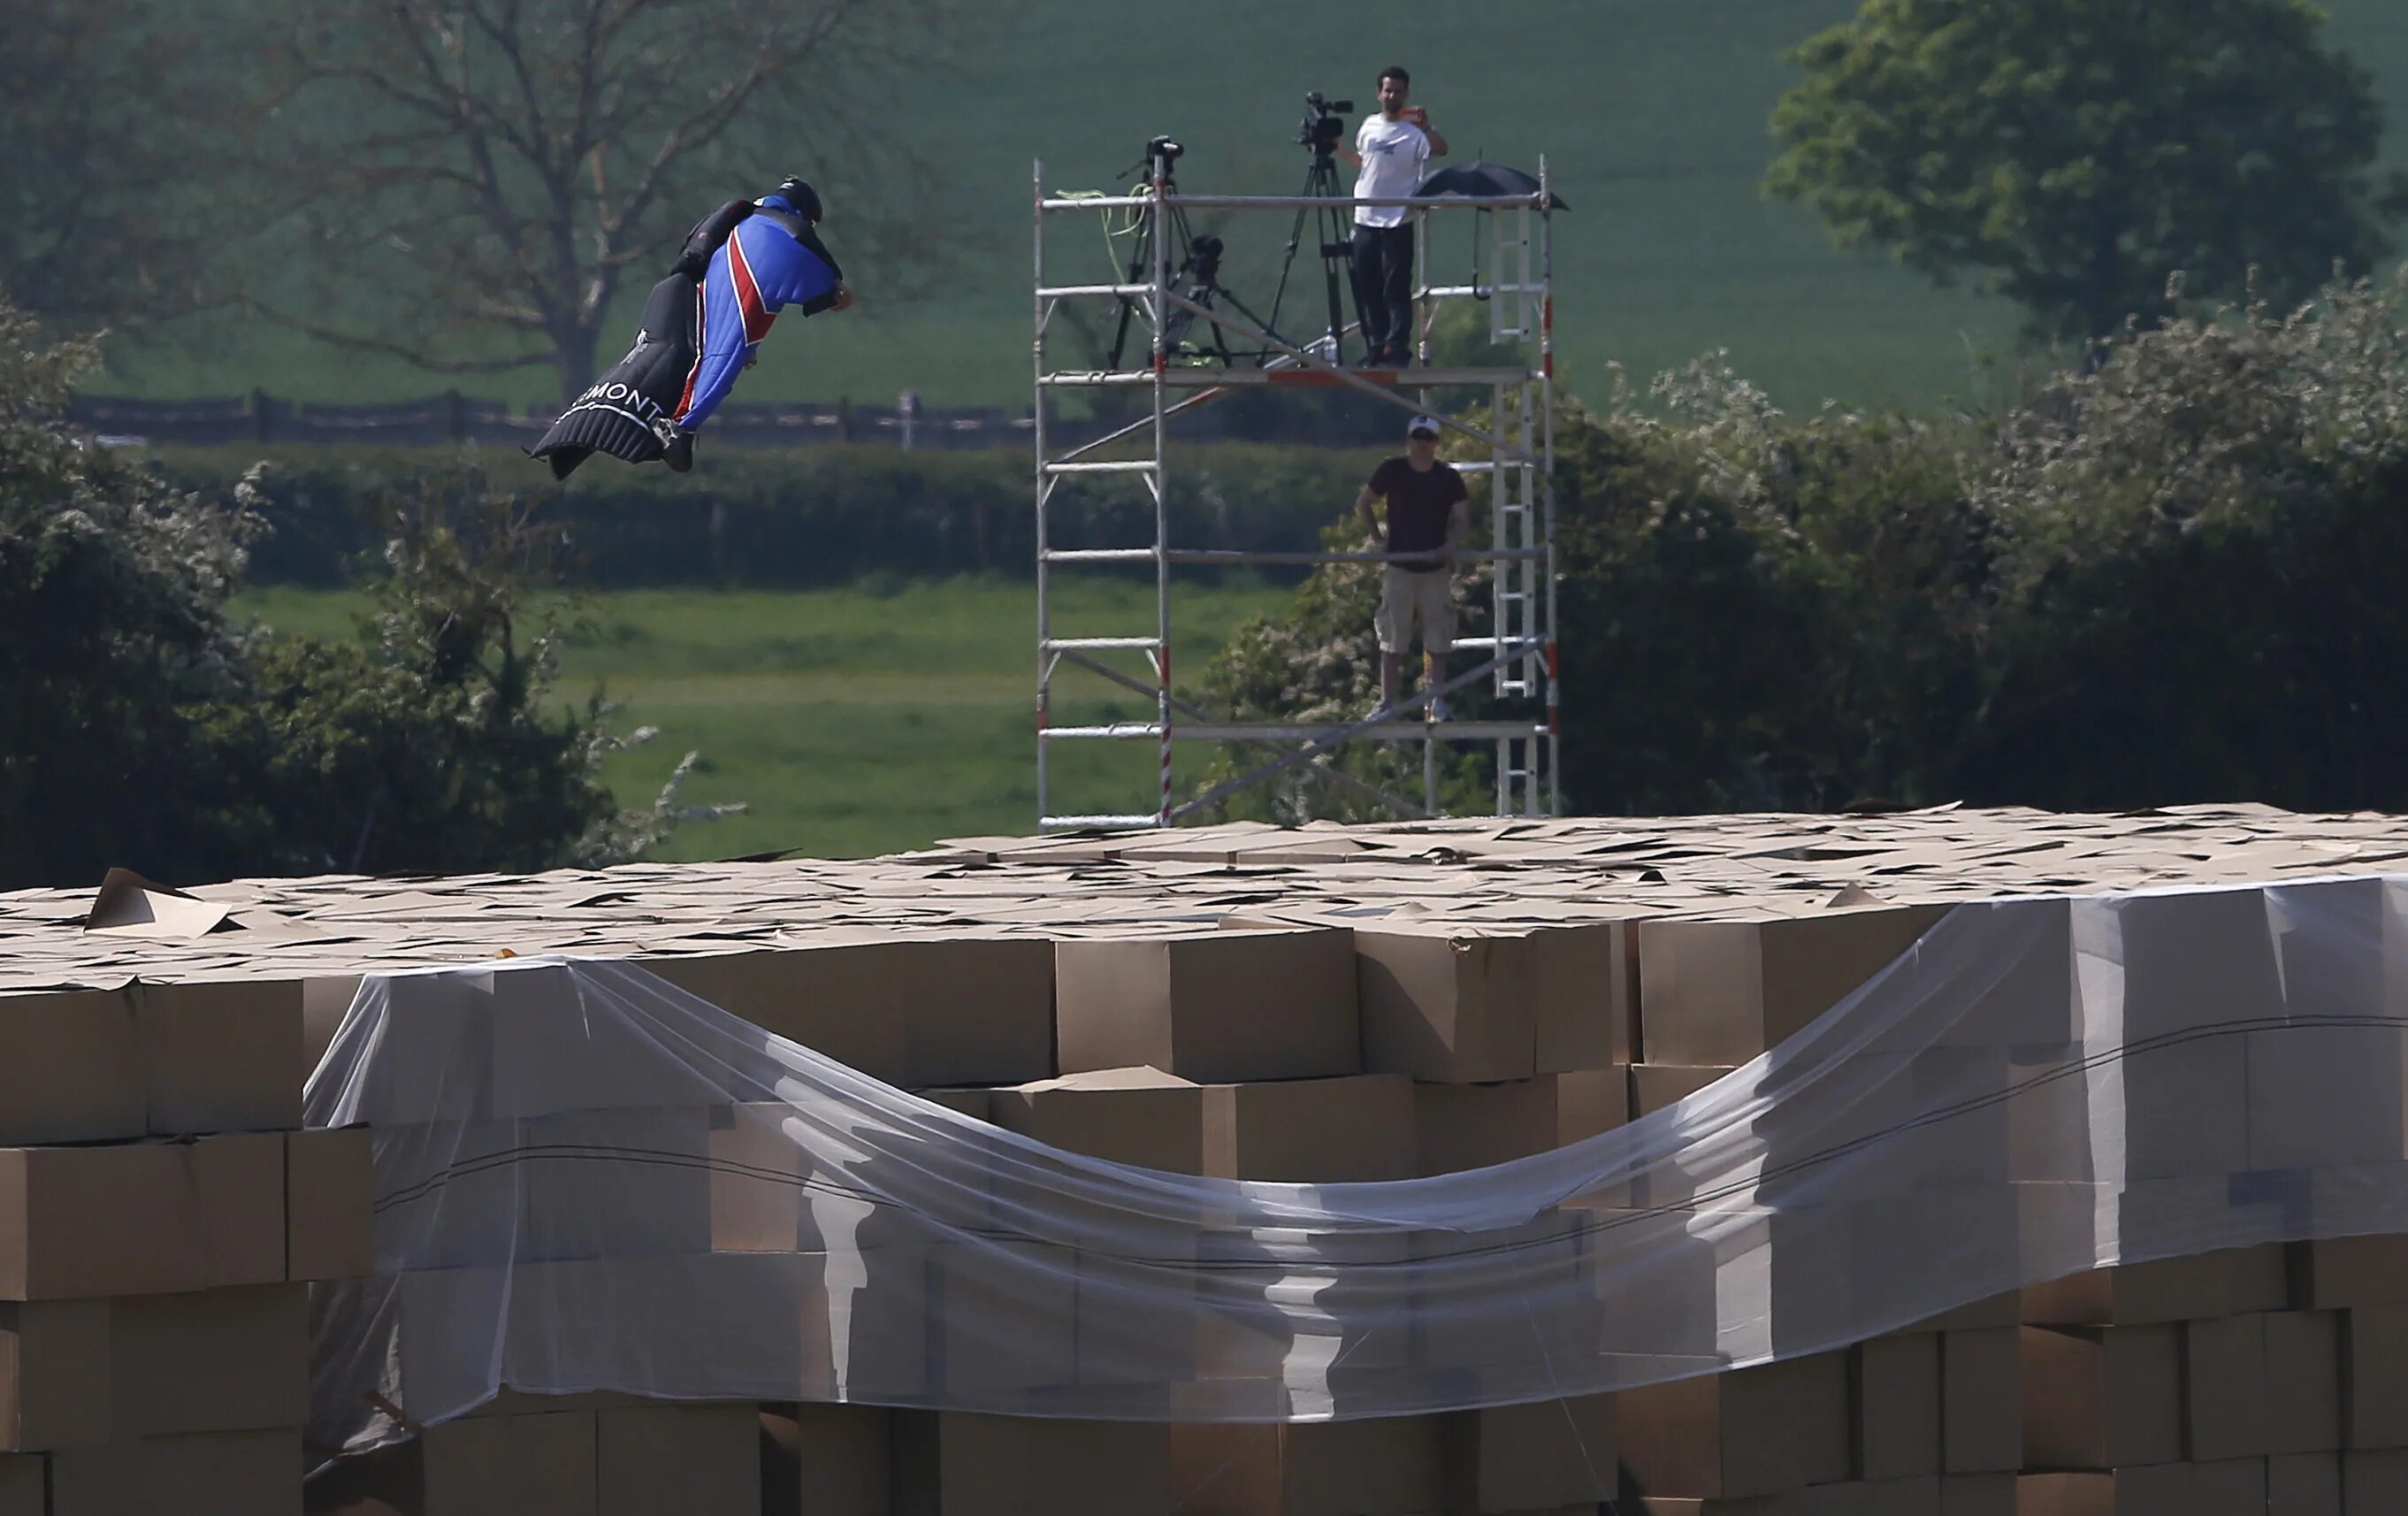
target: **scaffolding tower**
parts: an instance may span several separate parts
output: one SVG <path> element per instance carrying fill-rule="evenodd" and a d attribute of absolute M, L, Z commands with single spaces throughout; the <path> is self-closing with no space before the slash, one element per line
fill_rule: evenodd
<path fill-rule="evenodd" d="M 1405 207 L 1416 232 L 1415 364 L 1402 369 L 1350 368 L 1340 362 L 1352 324 L 1299 343 L 1180 290 L 1173 278 L 1188 250 L 1172 245 L 1179 209 L 1288 212 L 1299 224 L 1332 204 L 1326 197 L 1183 194 L 1169 181 L 1167 159 L 1155 159 L 1129 195 L 1049 195 L 1041 161 L 1034 166 L 1034 325 L 1036 563 L 1038 598 L 1037 793 L 1039 829 L 1168 827 L 1247 787 L 1300 772 L 1418 819 L 1439 815 L 1439 744 L 1495 743 L 1497 816 L 1557 815 L 1560 734 L 1555 556 L 1551 204 L 1543 158 L 1535 195 L 1340 200 L 1336 204 Z M 1402 415 L 1427 412 L 1487 455 L 1454 467 L 1490 481 L 1491 545 L 1457 555 L 1490 563 L 1491 634 L 1455 639 L 1453 649 L 1484 655 L 1477 665 L 1361 720 L 1332 723 L 1224 721 L 1172 690 L 1172 569 L 1184 565 L 1304 565 L 1389 560 L 1379 552 L 1248 552 L 1181 547 L 1170 541 L 1171 418 L 1246 386 L 1349 388 L 1394 405 Z M 1050 755 L 1056 743 L 1154 742 L 1161 780 L 1152 808 L 1111 811 L 1056 808 Z M 1153 541 L 1111 547 L 1055 548 L 1049 528 L 1049 505 L 1064 478 L 1105 474 L 1139 477 L 1153 505 Z M 1054 576 L 1086 567 L 1153 565 L 1154 626 L 1126 635 L 1064 637 L 1054 635 Z M 1126 217 L 1144 242 L 1138 280 L 1049 284 L 1046 229 L 1053 217 Z M 1062 302 L 1105 301 L 1133 310 L 1149 342 L 1133 368 L 1056 369 L 1048 361 L 1047 330 Z M 1144 417 L 1058 448 L 1049 412 L 1055 390 L 1141 389 L 1151 403 Z M 1424 790 L 1417 803 L 1322 761 L 1346 743 L 1420 743 Z M 1150 700 L 1153 720 L 1054 725 L 1055 683 L 1071 670 Z M 1178 742 L 1246 744 L 1268 755 L 1260 763 L 1182 801 L 1173 794 L 1172 757 Z M 1447 301 L 1483 303 L 1495 365 L 1431 368 L 1432 323 Z M 1475 224 L 1469 282 L 1432 282 L 1433 216 L 1488 217 L 1484 244 Z M 1496 697 L 1526 714 L 1477 720 L 1431 719 L 1431 700 L 1485 678 Z M 1488 426 L 1477 426 L 1429 408 L 1432 390 L 1466 385 L 1490 391 Z M 1218 367 L 1177 362 L 1182 333 L 1204 334 L 1216 348 L 1235 341 L 1258 357 Z M 1150 679 L 1111 666 L 1110 654 L 1143 654 Z M 1097 458 L 1119 443 L 1135 455 Z"/>

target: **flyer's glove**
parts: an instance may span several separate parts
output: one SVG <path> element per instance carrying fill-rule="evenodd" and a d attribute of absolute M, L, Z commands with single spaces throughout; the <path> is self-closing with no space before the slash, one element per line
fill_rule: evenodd
<path fill-rule="evenodd" d="M 654 423 L 653 428 L 664 448 L 663 460 L 672 472 L 688 473 L 693 469 L 695 432 L 663 417 Z"/>

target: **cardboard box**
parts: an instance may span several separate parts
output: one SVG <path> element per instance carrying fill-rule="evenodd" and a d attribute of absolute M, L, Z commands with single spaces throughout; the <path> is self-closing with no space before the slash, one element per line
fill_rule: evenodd
<path fill-rule="evenodd" d="M 1413 1117 L 1418 1156 L 1418 1173 L 1426 1177 L 1489 1167 L 1555 1148 L 1559 1133 L 1555 1081 L 1551 1078 L 1529 1078 L 1503 1084 L 1414 1084 Z"/>
<path fill-rule="evenodd" d="M 320 1281 L 367 1277 L 375 1271 L 373 1142 L 368 1129 L 365 1126 L 299 1130 L 286 1133 L 287 1239 L 285 1278 L 294 1281 Z"/>
<path fill-rule="evenodd" d="M 141 1136 L 146 1129 L 142 1061 L 132 1004 L 122 991 L 79 990 L 0 994 L 0 1144 L 35 1145 L 120 1140 Z"/>
<path fill-rule="evenodd" d="M 47 1460 L 36 1454 L 0 1453 L 0 1516 L 47 1516 Z"/>
<path fill-rule="evenodd" d="M 1593 1506 L 1616 1496 L 1618 1465 L 1613 1396 L 1599 1394 L 1453 1413 L 1440 1419 L 1446 1510 L 1470 1512 L 1526 1512 L 1567 1506 Z"/>
<path fill-rule="evenodd" d="M 2026 1474 L 2016 1480 L 2015 1516 L 2265 1516 L 2265 1463 L 2261 1459 L 2213 1465 L 2172 1464 L 2102 1472 Z"/>
<path fill-rule="evenodd" d="M 987 1400 L 1078 1383 L 1081 1319 L 1076 1255 L 1068 1249 L 1038 1244 L 983 1241 L 931 1245 L 927 1249 L 926 1310 L 931 1386 L 954 1396 Z M 1105 1364 L 1125 1362 L 1131 1353 L 1154 1359 L 1154 1345 L 1122 1343 L 1115 1353 L 1111 1344 L 1098 1343 L 1090 1357 Z M 1107 1303 L 1107 1321 L 1119 1319 Z"/>
<path fill-rule="evenodd" d="M 2223 1175 L 2250 1170 L 2250 1126 L 2243 1115 L 2251 1104 L 2248 1047 L 2244 1038 L 2233 1036 L 2167 1040 L 2127 1051 L 2114 1066 L 2121 1078 L 2121 1134 L 2098 1131 L 2100 1112 L 2095 1105 L 2091 1112 L 2093 1141 L 2113 1149 L 2119 1134 L 2127 1180 Z"/>
<path fill-rule="evenodd" d="M 2002 1328 L 1941 1333 L 1942 1471 L 1952 1474 L 2014 1472 L 2022 1466 L 2022 1407 L 2019 1329 Z"/>
<path fill-rule="evenodd" d="M 2265 1516 L 2344 1516 L 2342 1457 L 2337 1451 L 2276 1455 L 2268 1460 Z"/>
<path fill-rule="evenodd" d="M 2142 1325 L 2206 1319 L 2283 1308 L 2287 1302 L 2286 1272 L 2279 1244 L 2211 1252 L 2091 1271 L 2023 1290 L 2022 1317 L 2027 1324 L 2063 1326 Z"/>
<path fill-rule="evenodd" d="M 793 1108 L 781 1103 L 757 1103 L 721 1107 L 712 1112 L 709 1140 L 710 1169 L 708 1184 L 711 1250 L 715 1252 L 783 1252 L 802 1249 L 808 1158 L 797 1138 L 787 1133 L 784 1124 L 795 1117 Z"/>
<path fill-rule="evenodd" d="M 1633 1064 L 1629 1069 L 1630 1086 L 1629 1110 L 1631 1120 L 1640 1119 L 1670 1106 L 1735 1071 L 1731 1066 L 1687 1066 L 1658 1063 Z"/>
<path fill-rule="evenodd" d="M 2177 1462 L 2184 1458 L 2180 1335 L 2177 1326 L 2164 1325 L 2068 1329 L 2028 1327 L 2019 1329 L 2024 1468 L 2037 1470 L 2100 1470 Z"/>
<path fill-rule="evenodd" d="M 1442 1509 L 1444 1476 L 1439 1419 L 1426 1416 L 1316 1422 L 1177 1424 L 1170 1428 L 1170 1505 L 1182 1516 L 1412 1516 Z"/>
<path fill-rule="evenodd" d="M 781 947 L 703 957 L 642 957 L 640 966 L 729 1013 L 890 1084 L 920 1090 L 941 1085 L 1021 1085 L 1054 1074 L 1053 948 L 1040 936 L 1011 937 L 970 931 L 936 935 L 905 935 L 889 931 L 826 939 L 809 947 Z"/>
<path fill-rule="evenodd" d="M 1410 1269 L 1378 1267 L 1355 1268 L 1341 1278 L 1328 1267 L 1301 1263 L 1272 1276 L 1251 1306 L 1220 1299 L 1205 1302 L 1193 1328 L 1197 1376 L 1215 1395 L 1230 1393 L 1226 1380 L 1252 1380 L 1270 1387 L 1263 1415 L 1295 1415 L 1298 1400 L 1322 1402 L 1304 1408 L 1325 1412 L 1347 1408 L 1350 1389 L 1337 1364 L 1376 1376 L 1412 1364 L 1418 1345 L 1415 1331 L 1394 1329 L 1398 1313 L 1413 1306 Z M 1412 1263 L 1418 1256 L 1412 1238 L 1371 1237 L 1346 1246 L 1346 1262 L 1371 1264 Z M 1442 1321 L 1433 1324 L 1424 1313 L 1419 1332 L 1444 1334 L 1437 1350 L 1424 1349 L 1426 1358 L 1464 1352 L 1464 1343 Z M 1444 1361 L 1468 1364 L 1478 1360 L 1454 1356 Z"/>
<path fill-rule="evenodd" d="M 805 1403 L 767 1408 L 761 1416 L 761 1510 L 767 1516 L 888 1516 L 892 1509 L 891 1478 L 893 1410 L 881 1407 Z"/>
<path fill-rule="evenodd" d="M 1854 1443 L 1851 1478 L 1867 1482 L 1883 1482 L 1939 1475 L 1942 1464 L 1940 1342 L 1936 1333 L 1926 1332 L 1874 1338 L 1849 1350 L 1847 1354 Z"/>
<path fill-rule="evenodd" d="M 1377 1075 L 1204 1086 L 1152 1068 L 1093 1071 L 989 1093 L 993 1122 L 1054 1147 L 1152 1169 L 1220 1177 L 1327 1183 L 1412 1177 L 1413 1169 L 1413 1086 L 1401 1076 Z"/>
<path fill-rule="evenodd" d="M 246 977 L 239 980 L 171 984 L 136 981 L 127 990 L 135 1006 L 144 1071 L 148 1132 L 159 1135 L 244 1131 L 285 1131 L 301 1126 L 303 1087 L 293 1076 L 304 1054 L 302 988 L 298 981 Z"/>
<path fill-rule="evenodd" d="M 2253 888 L 2125 895 L 2101 902 L 2086 902 L 2074 915 L 2086 1008 L 2114 1002 L 2126 1043 L 2136 1044 L 2175 1033 L 2282 1017 L 2287 1010 L 2265 891 Z M 2229 1128 L 2243 1130 L 2230 1115 L 2243 1105 L 2218 1111 Z M 2238 1048 L 2241 1037 L 2208 1039 Z M 2092 984 L 2090 975 L 2114 976 Z"/>
<path fill-rule="evenodd" d="M 2408 1451 L 2347 1451 L 2342 1457 L 2343 1516 L 2393 1516 L 2408 1508 Z"/>
<path fill-rule="evenodd" d="M 854 1398 L 877 1400 L 923 1395 L 939 1382 L 939 1356 L 949 1339 L 960 1353 L 982 1329 L 965 1322 L 952 1322 L 940 1333 L 940 1310 L 946 1299 L 975 1304 L 978 1297 L 974 1280 L 943 1296 L 933 1245 L 909 1243 L 867 1249 L 856 1254 L 798 1254 L 799 1398 L 823 1401 Z M 953 1372 L 964 1387 L 975 1381 L 968 1359 L 954 1364 Z M 994 1364 L 991 1352 L 980 1362 Z"/>
<path fill-rule="evenodd" d="M 0 1453 L 104 1446 L 111 1440 L 115 1422 L 110 1349 L 111 1309 L 108 1301 L 0 1303 Z"/>
<path fill-rule="evenodd" d="M 304 1090 L 337 1037 L 362 984 L 361 975 L 311 976 L 301 981 L 303 1038 L 302 1084 Z"/>
<path fill-rule="evenodd" d="M 202 1138 L 191 1145 L 191 1162 L 197 1187 L 208 1269 L 205 1288 L 284 1283 L 288 1228 L 286 1209 L 286 1135 L 281 1132 L 231 1133 Z"/>
<path fill-rule="evenodd" d="M 2271 1449 L 2265 1316 L 2252 1315 L 2212 1321 L 2196 1321 L 2184 1324 L 2186 1448 L 2194 1460 L 2214 1461 L 2261 1457 Z"/>
<path fill-rule="evenodd" d="M 1629 1028 L 1632 1013 L 1628 940 L 1633 934 L 1634 922 L 1594 921 L 1531 929 L 1525 940 L 1534 991 L 1537 1073 L 1542 1074 L 1613 1068 L 1630 1063 Z"/>
<path fill-rule="evenodd" d="M 1631 1119 L 1628 1069 L 1620 1065 L 1595 1069 L 1560 1072 L 1552 1076 L 1555 1089 L 1556 1115 L 1555 1147 L 1564 1147 L 1621 1128 Z"/>
<path fill-rule="evenodd" d="M 428 1427 L 417 1442 L 422 1473 L 425 1516 L 595 1516 L 598 1496 L 596 1412 L 565 1411 L 519 1416 L 462 1419 Z"/>
<path fill-rule="evenodd" d="M 1851 1208 L 1684 1210 L 1668 1204 L 1638 1209 L 1607 1206 L 1564 1207 L 1570 1233 L 1579 1238 L 1601 1305 L 1600 1343 L 1613 1353 L 1738 1360 L 1829 1341 L 1849 1323 L 1862 1320 L 1853 1303 L 1856 1217 Z"/>
<path fill-rule="evenodd" d="M 2408 1033 L 2396 1026 L 2321 1026 L 2296 1024 L 2246 1033 L 2244 1041 L 2247 1069 L 2248 1169 L 2272 1170 L 2357 1163 L 2398 1163 L 2403 1154 L 2403 1131 L 2408 1131 L 2408 1102 L 2403 1102 L 2403 1067 L 2408 1065 Z"/>
<path fill-rule="evenodd" d="M 302 1441 L 297 1428 L 131 1439 L 105 1450 L 59 1452 L 50 1456 L 51 1516 L 133 1516 L 136 1512 L 173 1511 L 179 1516 L 301 1516 Z"/>
<path fill-rule="evenodd" d="M 515 1154 L 504 1180 L 519 1190 L 519 1226 L 511 1256 L 533 1261 L 680 1255 L 710 1251 L 714 1107 L 699 1104 L 689 1106 L 566 1111 L 506 1124 L 497 1146 Z"/>
<path fill-rule="evenodd" d="M 499 1341 L 499 1382 L 512 1386 L 518 1364 L 533 1365 L 538 1384 L 606 1382 L 622 1360 L 612 1344 L 580 1329 L 590 1321 L 673 1321 L 681 1350 L 696 1361 L 742 1363 L 767 1381 L 789 1387 L 787 1398 L 833 1399 L 843 1393 L 923 1393 L 924 1300 L 917 1276 L 884 1268 L 864 1284 L 862 1258 L 852 1258 L 832 1278 L 825 1259 L 790 1252 L 523 1264 L 513 1267 L 414 1270 L 396 1276 L 398 1404 L 422 1422 L 459 1414 L 483 1403 L 493 1392 L 493 1360 L 456 1352 L 461 1336 Z M 915 1332 L 898 1349 L 876 1336 L 900 1295 Z M 695 1311 L 696 1300 L 712 1302 L 711 1311 Z M 558 1405 L 557 1397 L 544 1396 L 538 1408 Z"/>
<path fill-rule="evenodd" d="M 2192 1503 L 2188 1509 L 2201 1516 L 2264 1516 L 2268 1509 L 2268 1460 L 2256 1458 L 2202 1462 L 2192 1465 Z"/>
<path fill-rule="evenodd" d="M 1170 1428 L 1165 1424 L 1027 1419 L 948 1412 L 897 1411 L 893 1423 L 893 1516 L 1022 1516 L 1039 1510 L 1054 1516 L 1169 1516 Z"/>
<path fill-rule="evenodd" d="M 1822 1355 L 1625 1391 L 1617 1396 L 1618 1435 L 1627 1494 L 1727 1498 L 1772 1494 L 1815 1482 L 1816 1476 L 1844 1478 L 1849 1456 L 1845 1361 L 1839 1355 Z"/>
<path fill-rule="evenodd" d="M 2287 1249 L 2292 1306 L 2315 1310 L 2408 1304 L 2408 1235 L 2336 1238 L 2293 1243 Z"/>
<path fill-rule="evenodd" d="M 2408 1307 L 2358 1307 L 2343 1313 L 2339 1345 L 2341 1425 L 2344 1447 L 2354 1450 L 2408 1449 Z"/>
<path fill-rule="evenodd" d="M 2263 1314 L 2268 1399 L 2267 1452 L 2276 1454 L 2335 1451 L 2343 1446 L 2340 1405 L 2339 1316 L 2332 1312 L 2287 1311 Z"/>
<path fill-rule="evenodd" d="M 226 1285 L 281 1282 L 284 1266 L 283 1137 L 276 1133 L 207 1137 L 192 1143 L 138 1143 L 90 1148 L 0 1148 L 0 1300 L 65 1299 L 173 1292 Z"/>
<path fill-rule="evenodd" d="M 2016 1481 L 2016 1516 L 2128 1516 L 2118 1506 L 2115 1476 L 2112 1474 L 2072 1473 L 2041 1473 L 2021 1476 Z"/>
<path fill-rule="evenodd" d="M 645 956 L 638 965 L 733 1015 L 882 1080 L 906 1088 L 1024 1083 L 1054 1075 L 1054 955 L 1043 937 L 969 932 L 925 936 L 865 931 L 808 946 L 690 957 Z"/>
<path fill-rule="evenodd" d="M 881 994 L 876 979 L 881 957 L 865 943 L 798 948 L 760 949 L 692 956 L 644 956 L 636 960 L 637 966 L 739 1018 L 890 1084 L 909 1086 L 910 1064 L 907 1030 L 899 1018 L 864 1013 L 865 998 Z"/>
<path fill-rule="evenodd" d="M 1778 1509 L 1784 1505 L 1813 1516 L 1935 1516 L 1941 1508 L 1941 1486 L 1936 1475 L 1883 1481 L 1850 1481 L 1813 1487 L 1785 1499 L 1776 1496 L 1771 1503 Z"/>
<path fill-rule="evenodd" d="M 1242 1083 L 1207 1086 L 1204 1111 L 1207 1174 L 1227 1178 L 1310 1183 L 1373 1182 L 1413 1177 L 1416 1163 L 1414 1086 L 1400 1074 L 1371 1074 L 1331 1078 Z"/>
<path fill-rule="evenodd" d="M 2045 1473 L 2024 1475 L 2014 1485 L 2017 1516 L 2266 1516 L 2266 1460 L 2245 1457 L 2234 1463 L 2167 1463 L 2150 1467 L 2122 1467 L 2114 1473 Z"/>
<path fill-rule="evenodd" d="M 1813 916 L 1739 921 L 1649 919 L 1640 925 L 1641 1038 L 1644 1056 L 1651 1062 L 1694 1066 L 1745 1063 L 1805 1026 L 1887 966 L 1945 913 L 1940 906 L 1877 906 L 1825 911 Z"/>
<path fill-rule="evenodd" d="M 1357 929 L 1354 935 L 1358 966 L 1365 1066 L 1375 1071 L 1407 1074 L 1420 1081 L 1465 1083 L 1526 1079 L 1536 1074 L 1539 1008 L 1538 958 L 1526 932 L 1430 923 Z"/>
<path fill-rule="evenodd" d="M 2014 1473 L 1962 1476 L 1943 1476 L 1940 1480 L 1939 1516 L 2017 1516 L 2017 1477 Z"/>
<path fill-rule="evenodd" d="M 1219 1083 L 1340 1076 L 1363 1072 L 1352 932 L 1343 928 L 1217 931 L 1114 939 L 1066 939 L 1055 944 L 1057 1057 L 1062 1074 L 1147 1064 L 1199 1082 Z"/>
<path fill-rule="evenodd" d="M 113 1302 L 111 1358 L 116 1429 L 124 1437 L 265 1430 L 302 1425 L 309 1417 L 310 1340 L 307 1285 L 277 1284 L 172 1295 L 130 1297 Z"/>
<path fill-rule="evenodd" d="M 1049 1146 L 1139 1167 L 1191 1175 L 1207 1174 L 1204 1131 L 1205 1087 L 1152 1067 L 1090 1071 L 989 1092 L 990 1121 Z"/>
<path fill-rule="evenodd" d="M 682 1516 L 758 1516 L 762 1509 L 759 1413 L 752 1403 L 723 1405 L 663 1405 L 595 1412 L 597 1516 L 652 1516 L 672 1510 Z"/>
<path fill-rule="evenodd" d="M 879 955 L 884 961 L 866 966 L 868 981 L 883 993 L 862 1003 L 861 1014 L 897 1016 L 904 1025 L 909 1086 L 1005 1085 L 1044 1078 L 1054 1074 L 1054 957 L 1052 945 L 1038 936 L 962 935 L 933 939 L 896 939 Z"/>

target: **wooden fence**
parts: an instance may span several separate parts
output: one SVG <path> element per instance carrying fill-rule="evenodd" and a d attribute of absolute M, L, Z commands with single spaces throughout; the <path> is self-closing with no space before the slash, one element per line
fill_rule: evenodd
<path fill-rule="evenodd" d="M 514 412 L 505 405 L 452 392 L 414 401 L 366 406 L 288 400 L 256 391 L 248 397 L 160 401 L 79 395 L 68 408 L 71 421 L 108 440 L 190 446 L 250 443 L 350 444 L 411 446 L 465 442 L 525 448 L 537 441 L 558 411 L 543 407 Z M 870 406 L 850 403 L 728 403 L 721 406 L 708 426 L 712 445 L 786 448 L 835 441 L 883 442 L 906 448 L 957 449 L 1029 446 L 1033 422 L 1025 409 L 916 407 L 905 397 L 896 406 Z"/>

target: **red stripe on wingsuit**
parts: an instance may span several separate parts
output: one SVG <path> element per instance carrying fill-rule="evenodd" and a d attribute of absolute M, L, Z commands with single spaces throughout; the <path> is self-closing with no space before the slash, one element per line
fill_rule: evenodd
<path fill-rule="evenodd" d="M 747 344 L 757 343 L 767 335 L 776 316 L 766 309 L 748 259 L 743 251 L 740 234 L 729 238 L 731 273 L 744 326 L 744 338 Z"/>
<path fill-rule="evenodd" d="M 695 358 L 685 380 L 680 397 L 671 413 L 672 421 L 681 421 L 691 409 L 704 354 L 707 350 L 707 282 L 697 285 L 696 299 L 697 305 L 695 348 Z"/>

